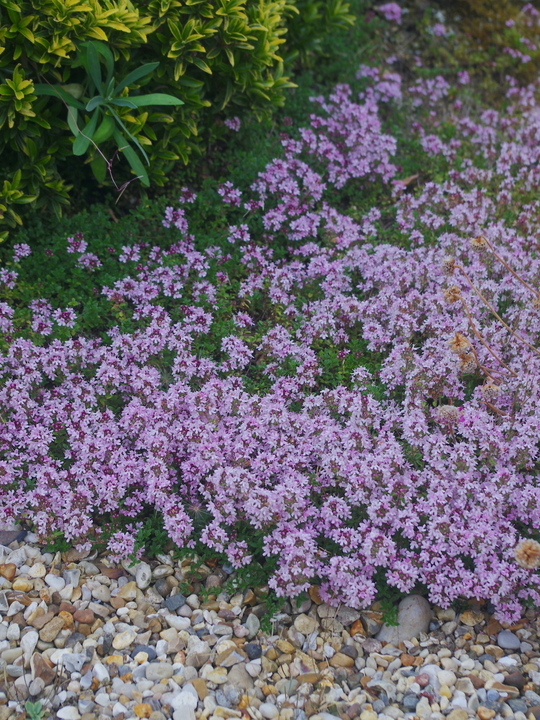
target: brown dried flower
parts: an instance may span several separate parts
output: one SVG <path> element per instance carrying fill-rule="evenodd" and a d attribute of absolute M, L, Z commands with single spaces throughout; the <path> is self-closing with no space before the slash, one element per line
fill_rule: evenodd
<path fill-rule="evenodd" d="M 445 275 L 451 275 L 454 273 L 456 262 L 454 257 L 450 256 L 446 256 L 442 262 L 442 270 Z"/>
<path fill-rule="evenodd" d="M 477 237 L 471 239 L 470 242 L 472 249 L 477 251 L 481 251 L 485 250 L 488 246 L 487 239 L 482 234 Z"/>
<path fill-rule="evenodd" d="M 500 393 L 500 386 L 496 384 L 491 380 L 487 380 L 485 384 L 481 387 L 481 391 L 483 395 L 486 400 L 493 400 L 497 398 Z"/>
<path fill-rule="evenodd" d="M 533 308 L 537 309 L 540 308 L 540 296 L 536 296 L 538 297 L 535 297 L 532 303 Z"/>
<path fill-rule="evenodd" d="M 460 410 L 458 407 L 451 405 L 443 405 L 437 408 L 437 413 L 438 417 L 442 422 L 453 423 L 457 422 L 459 418 Z"/>
<path fill-rule="evenodd" d="M 456 332 L 453 336 L 448 342 L 449 347 L 452 352 L 461 355 L 470 351 L 471 344 L 465 336 L 461 332 Z"/>
<path fill-rule="evenodd" d="M 517 562 L 520 566 L 527 569 L 531 569 L 540 567 L 540 543 L 531 539 L 527 539 L 519 542 L 514 550 L 514 555 Z"/>
<path fill-rule="evenodd" d="M 475 372 L 477 368 L 477 363 L 475 358 L 473 354 L 463 354 L 459 356 L 460 361 L 459 368 L 462 373 L 467 374 Z"/>
<path fill-rule="evenodd" d="M 445 300 L 449 303 L 455 303 L 461 299 L 461 291 L 459 287 L 454 285 L 447 288 L 444 292 L 444 296 Z"/>

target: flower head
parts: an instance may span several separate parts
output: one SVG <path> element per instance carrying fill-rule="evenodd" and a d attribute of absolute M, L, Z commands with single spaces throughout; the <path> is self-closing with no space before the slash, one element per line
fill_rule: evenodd
<path fill-rule="evenodd" d="M 478 236 L 471 239 L 470 242 L 471 248 L 476 251 L 483 251 L 487 248 L 488 244 L 487 240 L 483 234 Z"/>
<path fill-rule="evenodd" d="M 540 567 L 540 543 L 531 539 L 525 539 L 518 543 L 514 550 L 514 556 L 518 564 L 522 567 L 528 569 L 532 569 Z"/>
<path fill-rule="evenodd" d="M 457 286 L 453 285 L 448 288 L 444 291 L 444 297 L 447 302 L 451 304 L 456 302 L 461 299 L 461 289 Z"/>
<path fill-rule="evenodd" d="M 442 270 L 445 275 L 451 275 L 454 273 L 456 262 L 454 257 L 450 256 L 446 256 L 442 262 Z"/>
<path fill-rule="evenodd" d="M 460 408 L 453 405 L 443 405 L 437 408 L 437 416 L 440 421 L 447 423 L 452 424 L 458 421 L 460 413 Z"/>
<path fill-rule="evenodd" d="M 448 342 L 449 347 L 452 352 L 461 355 L 469 352 L 471 347 L 469 340 L 460 332 L 456 332 Z"/>

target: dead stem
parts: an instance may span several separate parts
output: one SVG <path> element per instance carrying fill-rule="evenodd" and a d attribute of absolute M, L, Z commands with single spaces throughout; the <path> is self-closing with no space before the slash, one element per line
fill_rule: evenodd
<path fill-rule="evenodd" d="M 475 286 L 471 279 L 463 267 L 457 263 L 456 266 L 463 274 L 469 283 L 471 287 L 478 296 L 502 325 L 518 340 L 525 345 L 540 357 L 540 352 L 533 346 L 517 334 L 512 329 L 499 315 L 489 302 Z"/>

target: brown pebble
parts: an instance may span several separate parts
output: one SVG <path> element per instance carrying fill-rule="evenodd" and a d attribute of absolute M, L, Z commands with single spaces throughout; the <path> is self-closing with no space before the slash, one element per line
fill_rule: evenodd
<path fill-rule="evenodd" d="M 498 692 L 505 692 L 511 698 L 519 698 L 520 692 L 517 687 L 497 682 L 495 682 L 490 685 L 490 689 L 496 690 Z"/>
<path fill-rule="evenodd" d="M 319 587 L 317 586 L 311 586 L 308 590 L 308 594 L 310 599 L 317 605 L 321 605 L 322 604 L 322 600 L 319 593 Z"/>
<path fill-rule="evenodd" d="M 140 718 L 149 718 L 149 717 L 153 710 L 152 707 L 149 703 L 138 703 L 133 708 L 134 713 Z"/>
<path fill-rule="evenodd" d="M 485 681 L 480 677 L 476 675 L 470 674 L 466 676 L 470 679 L 473 686 L 477 690 L 484 687 Z"/>
<path fill-rule="evenodd" d="M 205 679 L 200 678 L 196 678 L 190 681 L 193 686 L 197 692 L 199 700 L 203 701 L 206 696 L 208 696 L 208 691 Z"/>
<path fill-rule="evenodd" d="M 496 713 L 494 710 L 487 708 L 483 706 L 480 706 L 477 710 L 477 715 L 480 720 L 490 720 L 494 717 Z"/>
<path fill-rule="evenodd" d="M 64 623 L 64 628 L 70 629 L 74 629 L 74 622 L 73 615 L 70 613 L 63 610 L 59 612 L 58 617 L 62 619 Z"/>
<path fill-rule="evenodd" d="M 123 568 L 106 568 L 101 568 L 101 573 L 107 577 L 111 579 L 117 579 L 126 575 L 126 573 Z"/>
<path fill-rule="evenodd" d="M 407 667 L 412 666 L 414 663 L 415 659 L 416 658 L 406 653 L 405 653 L 400 656 L 400 659 L 402 666 Z"/>
<path fill-rule="evenodd" d="M 86 637 L 91 634 L 91 626 L 86 623 L 80 623 L 78 627 L 78 631 Z"/>
<path fill-rule="evenodd" d="M 311 684 L 315 684 L 322 678 L 321 673 L 312 672 L 308 672 L 299 675 L 299 676 L 295 677 L 299 684 L 307 683 Z"/>
<path fill-rule="evenodd" d="M 60 604 L 59 608 L 59 612 L 68 612 L 73 615 L 76 612 L 77 608 L 70 602 L 63 600 Z"/>
<path fill-rule="evenodd" d="M 353 638 L 356 634 L 358 634 L 364 635 L 364 628 L 361 620 L 359 619 L 354 622 L 353 623 L 350 629 L 350 633 Z"/>
<path fill-rule="evenodd" d="M 89 624 L 93 623 L 95 619 L 95 615 L 93 611 L 88 608 L 80 609 L 76 611 L 73 615 L 74 620 L 80 623 Z"/>
<path fill-rule="evenodd" d="M 35 678 L 39 677 L 43 679 L 46 685 L 52 684 L 56 677 L 56 672 L 51 663 L 45 659 L 42 655 L 36 652 L 32 656 L 30 663 L 32 673 Z"/>
<path fill-rule="evenodd" d="M 33 582 L 26 578 L 18 577 L 13 582 L 12 586 L 13 590 L 25 592 L 29 591 L 33 589 Z"/>
<path fill-rule="evenodd" d="M 0 566 L 0 575 L 9 581 L 11 581 L 14 577 L 17 569 L 15 563 L 2 563 Z"/>
<path fill-rule="evenodd" d="M 420 673 L 422 674 L 417 675 L 415 679 L 417 684 L 422 688 L 427 686 L 429 684 L 430 680 L 429 676 L 424 673 Z"/>
<path fill-rule="evenodd" d="M 110 604 L 114 609 L 118 609 L 125 606 L 126 602 L 123 598 L 117 597 L 111 597 L 110 601 L 109 602 Z"/>
<path fill-rule="evenodd" d="M 335 668 L 350 668 L 354 666 L 354 659 L 347 655 L 341 652 L 337 652 L 330 660 L 330 665 Z"/>
<path fill-rule="evenodd" d="M 58 617 L 53 617 L 47 624 L 43 626 L 39 633 L 39 638 L 44 642 L 51 642 L 57 637 L 59 633 L 64 627 L 64 622 L 62 618 Z"/>
<path fill-rule="evenodd" d="M 487 623 L 487 625 L 485 629 L 485 633 L 489 636 L 495 635 L 502 630 L 502 626 L 501 626 L 500 622 L 493 618 Z"/>
<path fill-rule="evenodd" d="M 517 672 L 513 672 L 507 675 L 503 681 L 503 684 L 513 686 L 519 689 L 519 690 L 523 690 L 523 688 L 527 681 L 525 677 L 521 673 Z"/>
<path fill-rule="evenodd" d="M 40 630 L 49 622 L 54 618 L 54 613 L 48 612 L 44 614 L 36 617 L 30 623 L 35 629 Z"/>

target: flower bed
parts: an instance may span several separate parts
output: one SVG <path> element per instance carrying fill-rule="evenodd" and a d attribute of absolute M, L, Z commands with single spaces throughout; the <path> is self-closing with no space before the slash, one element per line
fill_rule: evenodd
<path fill-rule="evenodd" d="M 104 338 L 81 331 L 75 311 L 36 297 L 27 327 L 19 323 L 18 276 L 32 257 L 27 246 L 15 248 L 13 269 L 1 271 L 7 299 L 0 308 L 6 350 L 1 361 L 2 442 L 0 523 L 26 517 L 44 538 L 58 534 L 79 545 L 102 541 L 116 557 L 131 553 L 145 517 L 157 511 L 170 538 L 181 547 L 208 548 L 238 568 L 266 559 L 270 585 L 278 595 L 296 596 L 317 580 L 323 599 L 356 607 L 369 605 L 383 584 L 405 592 L 424 587 L 430 600 L 444 607 L 460 596 L 491 600 L 502 620 L 516 619 L 526 601 L 540 602 L 535 538 L 539 537 L 538 445 L 540 384 L 538 261 L 540 116 L 534 89 L 509 85 L 507 112 L 486 111 L 473 118 L 463 111 L 459 95 L 467 92 L 466 77 L 453 86 L 441 78 L 418 82 L 403 95 L 398 73 L 384 76 L 363 67 L 372 84 L 359 99 L 342 85 L 326 100 L 319 97 L 309 126 L 283 141 L 284 155 L 270 163 L 250 189 L 222 185 L 220 197 L 230 220 L 230 229 L 210 245 L 189 233 L 190 220 L 200 209 L 189 190 L 165 214 L 166 240 L 127 246 L 116 262 L 117 278 L 101 289 L 110 310 Z M 415 195 L 397 175 L 396 140 L 381 128 L 380 111 L 392 102 L 403 103 L 402 112 L 417 113 L 413 132 L 426 157 L 450 170 L 442 181 L 425 181 Z M 334 200 L 346 184 L 387 187 L 391 205 L 367 208 L 357 220 L 337 209 Z M 72 236 L 65 245 L 79 271 L 93 276 L 105 261 L 96 254 L 91 237 Z"/>

